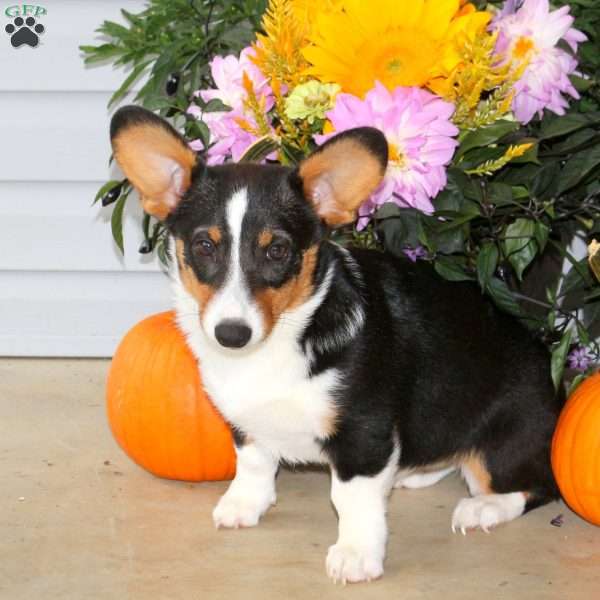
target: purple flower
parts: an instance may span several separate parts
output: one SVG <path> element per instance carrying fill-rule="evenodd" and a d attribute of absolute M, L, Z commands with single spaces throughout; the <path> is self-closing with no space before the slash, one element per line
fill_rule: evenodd
<path fill-rule="evenodd" d="M 216 98 L 233 110 L 229 111 L 203 113 L 201 108 L 192 103 L 187 110 L 187 113 L 204 121 L 208 127 L 211 135 L 211 144 L 207 152 L 207 161 L 209 165 L 221 164 L 230 159 L 237 161 L 258 137 L 250 132 L 258 129 L 253 115 L 249 113 L 245 104 L 248 94 L 243 84 L 244 72 L 252 84 L 252 88 L 258 101 L 262 103 L 265 113 L 271 110 L 274 104 L 274 97 L 265 77 L 251 59 L 255 51 L 249 47 L 242 50 L 239 58 L 232 55 L 224 57 L 217 56 L 210 62 L 211 74 L 216 86 L 214 89 L 196 91 L 193 95 L 200 96 L 205 103 Z M 197 151 L 204 148 L 200 139 L 192 141 L 192 148 Z"/>
<path fill-rule="evenodd" d="M 414 263 L 419 259 L 426 258 L 427 254 L 426 250 L 420 245 L 415 248 L 407 247 L 403 249 L 403 253 Z"/>
<path fill-rule="evenodd" d="M 491 28 L 499 32 L 496 49 L 497 53 L 517 64 L 525 62 L 527 66 L 522 76 L 514 87 L 515 95 L 512 108 L 518 121 L 525 124 L 532 120 L 536 114 L 541 117 L 545 108 L 562 116 L 568 106 L 566 95 L 576 98 L 580 97 L 568 78 L 576 71 L 577 61 L 573 55 L 558 47 L 559 41 L 564 40 L 575 54 L 579 44 L 587 39 L 585 35 L 572 27 L 574 19 L 569 13 L 570 9 L 567 5 L 551 12 L 548 0 L 508 0 L 503 9 L 492 22 Z"/>
<path fill-rule="evenodd" d="M 216 98 L 234 110 L 243 111 L 247 93 L 243 83 L 244 71 L 252 83 L 257 98 L 264 97 L 267 112 L 273 107 L 274 99 L 272 91 L 269 86 L 266 78 L 252 60 L 256 52 L 250 46 L 241 51 L 239 58 L 233 55 L 224 57 L 218 56 L 214 57 L 210 64 L 212 78 L 216 85 L 214 89 L 196 91 L 195 95 L 199 96 L 206 102 Z"/>
<path fill-rule="evenodd" d="M 570 352 L 567 358 L 570 368 L 583 372 L 587 370 L 592 363 L 594 358 L 589 349 L 582 346 L 578 346 Z"/>
<path fill-rule="evenodd" d="M 450 118 L 454 111 L 454 106 L 429 92 L 415 87 L 398 87 L 392 93 L 378 81 L 374 88 L 367 93 L 364 100 L 350 94 L 338 94 L 334 108 L 326 114 L 336 133 L 358 126 L 372 126 L 381 130 L 386 136 L 389 146 L 389 164 L 382 184 L 375 192 L 359 209 L 359 228 L 363 228 L 374 211 L 383 203 L 391 201 L 403 207 L 413 207 L 427 213 L 434 212 L 431 200 L 447 185 L 446 167 L 452 159 L 457 143 L 454 138 L 459 130 L 451 123 Z M 314 137 L 320 145 L 333 134 Z"/>
<path fill-rule="evenodd" d="M 199 138 L 198 138 L 194 140 L 191 140 L 188 144 L 189 147 L 196 152 L 202 151 L 204 149 L 204 145 L 201 139 Z"/>
<path fill-rule="evenodd" d="M 211 145 L 208 149 L 207 164 L 212 165 L 221 164 L 230 159 L 234 161 L 238 161 L 251 144 L 255 142 L 258 138 L 240 125 L 240 119 L 250 123 L 250 119 L 245 117 L 237 111 L 233 111 L 228 113 L 207 113 L 204 117 L 204 121 L 208 125 L 211 136 Z"/>

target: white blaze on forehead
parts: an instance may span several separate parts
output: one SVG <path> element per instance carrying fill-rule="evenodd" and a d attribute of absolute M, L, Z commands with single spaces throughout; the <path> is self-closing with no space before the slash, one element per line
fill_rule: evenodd
<path fill-rule="evenodd" d="M 225 320 L 242 320 L 253 330 L 249 345 L 261 341 L 264 331 L 261 313 L 256 306 L 248 288 L 241 265 L 241 244 L 244 218 L 248 207 L 248 196 L 246 187 L 234 192 L 226 206 L 226 221 L 231 240 L 230 253 L 228 259 L 227 275 L 223 286 L 215 295 L 209 304 L 202 320 L 205 331 L 210 338 L 215 339 L 214 332 L 216 325 Z"/>

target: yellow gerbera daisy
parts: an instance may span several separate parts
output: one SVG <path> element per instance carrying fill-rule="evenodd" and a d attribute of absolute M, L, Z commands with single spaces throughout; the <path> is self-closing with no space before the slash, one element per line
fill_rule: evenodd
<path fill-rule="evenodd" d="M 376 0 L 369 2 L 362 0 L 342 0 L 342 11 L 318 13 L 309 37 L 310 44 L 302 50 L 310 66 L 307 73 L 324 82 L 340 84 L 343 91 L 362 96 L 378 81 L 391 90 L 398 86 L 427 86 L 431 80 L 449 75 L 461 60 L 458 44 L 458 40 L 481 30 L 489 23 L 490 13 L 473 11 L 458 0 Z"/>
<path fill-rule="evenodd" d="M 341 8 L 344 0 L 289 0 L 291 5 L 293 16 L 296 21 L 306 24 L 309 28 L 315 21 L 318 14 L 327 13 L 331 13 Z"/>

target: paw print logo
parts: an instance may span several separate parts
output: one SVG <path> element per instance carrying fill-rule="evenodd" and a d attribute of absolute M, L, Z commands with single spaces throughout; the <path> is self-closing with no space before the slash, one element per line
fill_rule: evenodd
<path fill-rule="evenodd" d="M 39 42 L 39 34 L 44 33 L 45 29 L 42 24 L 36 24 L 36 20 L 32 17 L 28 17 L 25 21 L 22 17 L 16 17 L 13 22 L 13 23 L 6 25 L 5 30 L 7 34 L 11 35 L 10 39 L 12 46 L 16 48 L 25 44 L 35 48 Z"/>

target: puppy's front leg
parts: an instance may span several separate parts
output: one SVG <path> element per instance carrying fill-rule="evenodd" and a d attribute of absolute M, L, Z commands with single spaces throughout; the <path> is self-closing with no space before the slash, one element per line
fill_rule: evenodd
<path fill-rule="evenodd" d="M 394 475 L 397 469 L 398 452 L 394 451 L 387 465 L 375 476 L 355 476 L 345 481 L 340 478 L 335 468 L 332 466 L 332 481 L 331 498 L 339 516 L 339 531 L 337 543 L 330 547 L 326 561 L 327 573 L 335 583 L 370 581 L 383 575 L 383 563 L 387 538 L 387 529 L 386 516 L 387 498 L 392 487 Z"/>
<path fill-rule="evenodd" d="M 226 527 L 230 528 L 249 527 L 257 525 L 260 518 L 276 500 L 275 483 L 275 478 L 278 462 L 267 450 L 252 442 L 248 442 L 241 446 L 236 446 L 237 462 L 236 475 L 227 491 L 221 498 L 213 512 L 213 519 L 216 527 Z"/>

